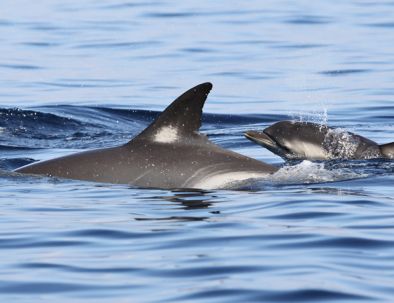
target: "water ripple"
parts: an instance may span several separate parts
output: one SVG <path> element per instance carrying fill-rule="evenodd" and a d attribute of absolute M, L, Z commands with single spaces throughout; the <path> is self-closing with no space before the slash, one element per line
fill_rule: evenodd
<path fill-rule="evenodd" d="M 326 71 L 320 72 L 320 74 L 332 76 L 340 76 L 349 74 L 360 73 L 369 72 L 372 70 L 360 69 L 349 69 L 345 70 L 336 70 Z"/>
<path fill-rule="evenodd" d="M 178 301 L 215 302 L 391 302 L 393 297 L 393 261 L 394 161 L 389 159 L 317 161 L 305 166 L 298 162 L 285 166 L 281 158 L 243 138 L 247 129 L 263 129 L 278 121 L 299 117 L 346 129 L 383 144 L 393 141 L 393 59 L 392 18 L 394 6 L 386 1 L 295 1 L 249 1 L 246 6 L 236 2 L 138 1 L 25 1 L 0 1 L 1 78 L 0 135 L 0 258 L 0 300 L 6 302 L 74 301 L 79 302 L 174 302 Z M 124 144 L 129 141 L 159 115 L 166 106 L 188 88 L 207 81 L 213 82 L 214 87 L 205 104 L 201 130 L 215 143 L 229 149 L 280 167 L 285 176 L 275 182 L 260 179 L 228 190 L 205 191 L 144 189 L 128 185 L 105 184 L 17 174 L 10 171 L 25 164 L 84 150 Z"/>

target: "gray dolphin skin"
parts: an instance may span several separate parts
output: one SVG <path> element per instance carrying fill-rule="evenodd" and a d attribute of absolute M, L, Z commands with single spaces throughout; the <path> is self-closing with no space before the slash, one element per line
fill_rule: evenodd
<path fill-rule="evenodd" d="M 286 160 L 303 160 L 307 159 L 318 160 L 325 160 L 338 158 L 349 159 L 391 158 L 394 158 L 394 142 L 382 145 L 379 145 L 375 142 L 366 138 L 350 132 L 347 132 L 340 128 L 336 129 L 318 124 L 307 122 L 280 121 L 267 128 L 262 131 L 248 130 L 245 134 L 246 138 L 266 148 Z"/>
<path fill-rule="evenodd" d="M 31 164 L 15 170 L 15 172 L 31 174 L 44 174 L 78 180 L 108 183 L 128 184 L 145 187 L 164 188 L 197 188 L 204 189 L 221 188 L 231 182 L 266 176 L 277 171 L 277 167 L 228 150 L 213 143 L 205 135 L 198 132 L 201 125 L 202 108 L 212 87 L 212 83 L 205 83 L 197 86 L 184 93 L 165 109 L 163 113 L 144 130 L 129 142 L 121 146 L 92 150 Z"/>

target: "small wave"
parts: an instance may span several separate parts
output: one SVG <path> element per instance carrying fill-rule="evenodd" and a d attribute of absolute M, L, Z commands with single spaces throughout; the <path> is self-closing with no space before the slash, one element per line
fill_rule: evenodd
<path fill-rule="evenodd" d="M 335 70 L 323 71 L 319 73 L 321 74 L 331 76 L 344 76 L 350 74 L 359 73 L 370 72 L 370 70 L 366 69 L 344 69 L 340 70 Z"/>
<path fill-rule="evenodd" d="M 11 171 L 19 167 L 36 162 L 32 159 L 28 158 L 14 158 L 12 159 L 0 159 L 0 175 L 8 174 Z"/>
<path fill-rule="evenodd" d="M 306 160 L 305 160 L 298 164 L 293 166 L 287 165 L 283 167 L 277 172 L 266 179 L 268 181 L 276 183 L 295 184 L 304 183 L 329 182 L 346 180 L 360 178 L 364 178 L 368 176 L 367 174 L 354 172 L 349 169 L 340 169 L 330 170 L 326 169 L 324 163 L 316 163 Z"/>

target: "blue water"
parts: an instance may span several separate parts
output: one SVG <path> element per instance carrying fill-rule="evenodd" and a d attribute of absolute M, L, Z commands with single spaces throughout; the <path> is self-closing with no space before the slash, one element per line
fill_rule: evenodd
<path fill-rule="evenodd" d="M 394 2 L 390 1 L 190 1 L 28 1 L 0 2 L 0 205 L 0 300 L 4 302 L 326 302 L 394 301 L 394 161 L 385 159 L 298 162 L 287 164 L 280 158 L 243 137 L 247 129 L 261 130 L 280 120 L 310 121 L 344 128 L 382 144 L 394 141 Z M 43 176 L 25 176 L 12 173 L 13 169 L 32 162 L 83 150 L 123 144 L 140 132 L 178 96 L 193 86 L 209 81 L 214 85 L 206 103 L 201 130 L 216 144 L 280 167 L 280 172 L 270 179 L 223 190 L 173 190 L 142 189 L 133 186 L 90 183 Z"/>

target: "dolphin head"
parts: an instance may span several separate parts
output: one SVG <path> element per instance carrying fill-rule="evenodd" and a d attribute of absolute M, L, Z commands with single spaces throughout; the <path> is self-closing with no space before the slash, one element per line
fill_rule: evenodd
<path fill-rule="evenodd" d="M 247 138 L 253 142 L 258 144 L 276 154 L 286 160 L 294 158 L 295 154 L 288 148 L 284 142 L 283 145 L 282 145 L 263 131 L 261 132 L 259 131 L 249 130 L 245 133 L 245 137 Z"/>
<path fill-rule="evenodd" d="M 261 131 L 248 130 L 245 134 L 246 138 L 266 148 L 286 160 L 320 159 L 323 160 L 328 158 L 324 151 L 322 145 L 325 136 L 330 128 L 313 123 L 303 122 L 281 121 Z"/>

